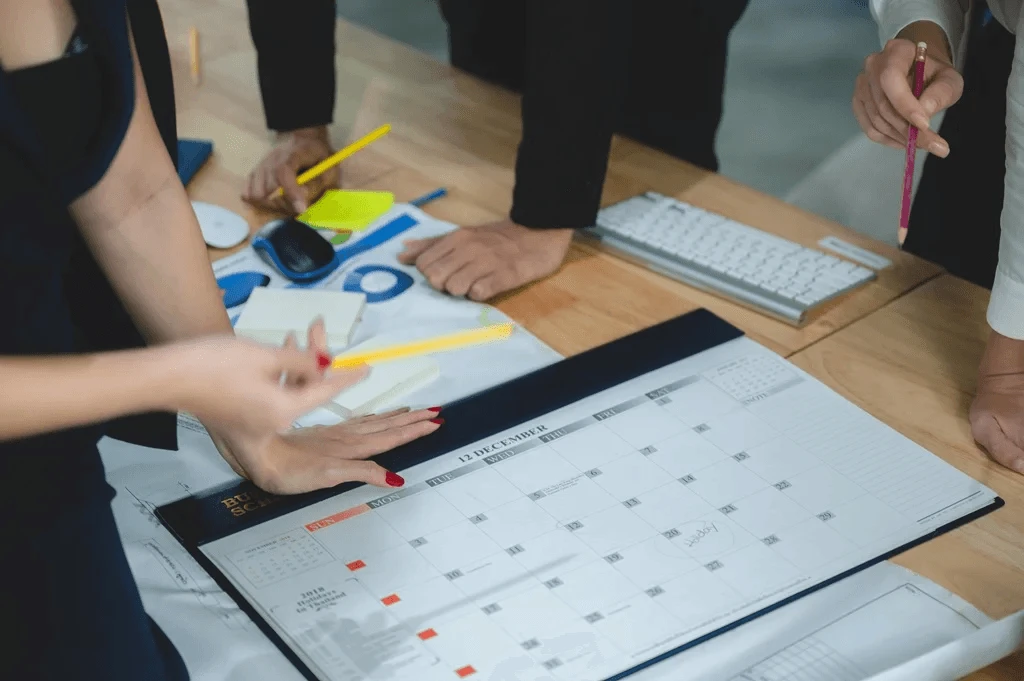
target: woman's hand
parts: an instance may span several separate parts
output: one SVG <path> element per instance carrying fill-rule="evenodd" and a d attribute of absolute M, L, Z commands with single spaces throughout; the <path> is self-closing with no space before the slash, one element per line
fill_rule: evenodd
<path fill-rule="evenodd" d="M 910 123 L 918 128 L 917 146 L 941 157 L 947 156 L 950 150 L 947 142 L 928 127 L 930 118 L 958 101 L 963 91 L 963 79 L 953 66 L 947 39 L 941 29 L 929 22 L 918 22 L 905 28 L 897 38 L 888 42 L 882 51 L 868 56 L 865 60 L 863 72 L 857 77 L 852 102 L 854 114 L 863 131 L 871 140 L 893 148 L 904 149 L 907 143 Z M 925 86 L 919 99 L 915 97 L 912 89 L 914 64 L 917 41 L 926 42 L 928 46 L 924 77 Z"/>
<path fill-rule="evenodd" d="M 442 422 L 435 408 L 415 411 L 400 409 L 384 414 L 357 418 L 337 425 L 295 429 L 285 434 L 258 435 L 235 431 L 210 430 L 210 434 L 222 455 L 237 474 L 252 481 L 262 489 L 277 494 L 295 494 L 334 486 L 347 482 L 358 481 L 382 487 L 400 487 L 405 484 L 403 478 L 367 459 L 429 434 L 437 430 Z"/>
<path fill-rule="evenodd" d="M 434 432 L 444 420 L 437 418 L 438 408 L 414 411 L 400 409 L 378 416 L 369 416 L 351 420 L 335 426 L 294 429 L 284 433 L 243 423 L 224 425 L 201 418 L 221 454 L 237 474 L 252 481 L 264 490 L 279 494 L 299 493 L 333 486 L 346 482 L 357 481 L 384 487 L 401 487 L 404 483 L 403 478 L 366 459 Z M 329 364 L 326 331 L 322 320 L 317 319 L 310 327 L 305 351 L 299 351 L 294 337 L 287 338 L 283 352 L 311 357 L 318 367 Z M 282 382 L 286 389 L 302 390 L 310 375 L 308 362 L 299 364 L 300 371 L 287 371 Z M 357 371 L 339 372 L 347 378 L 338 380 L 339 388 L 332 388 L 327 400 L 366 375 L 366 368 Z M 315 404 L 292 417 L 290 422 L 320 404 Z M 325 381 L 335 377 L 330 373 Z"/>
<path fill-rule="evenodd" d="M 203 422 L 222 428 L 260 434 L 276 433 L 289 428 L 295 419 L 330 401 L 335 395 L 366 377 L 367 368 L 325 373 L 331 359 L 325 353 L 312 350 L 302 351 L 293 347 L 273 348 L 231 336 L 207 338 L 163 347 L 165 363 L 173 378 L 169 406 L 176 410 L 192 413 Z"/>

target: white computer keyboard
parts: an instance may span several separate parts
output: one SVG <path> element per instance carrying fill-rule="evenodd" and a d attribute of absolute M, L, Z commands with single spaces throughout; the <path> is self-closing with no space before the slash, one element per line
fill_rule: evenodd
<path fill-rule="evenodd" d="M 600 212 L 596 226 L 585 231 L 612 249 L 658 272 L 755 308 L 795 324 L 802 324 L 814 308 L 875 278 L 875 273 L 871 270 L 660 194 L 648 192 L 604 209 Z"/>

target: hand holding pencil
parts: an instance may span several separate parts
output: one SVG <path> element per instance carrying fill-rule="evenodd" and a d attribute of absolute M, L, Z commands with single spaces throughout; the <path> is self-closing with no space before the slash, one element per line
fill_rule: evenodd
<path fill-rule="evenodd" d="M 262 208 L 289 213 L 300 214 L 327 189 L 338 186 L 340 178 L 340 163 L 390 132 L 390 125 L 384 125 L 333 153 L 326 126 L 307 128 L 280 134 L 274 147 L 250 175 L 242 195 L 243 199 Z"/>
<path fill-rule="evenodd" d="M 871 140 L 904 152 L 913 127 L 918 129 L 915 147 L 943 158 L 950 153 L 948 143 L 930 127 L 931 117 L 958 101 L 963 91 L 963 79 L 953 66 L 946 36 L 937 26 L 928 22 L 915 22 L 902 31 L 899 38 L 889 41 L 883 50 L 868 56 L 862 72 L 857 78 L 852 103 L 854 114 L 861 128 Z M 919 97 L 914 94 L 915 66 L 919 42 L 928 46 L 923 62 L 922 87 Z"/>

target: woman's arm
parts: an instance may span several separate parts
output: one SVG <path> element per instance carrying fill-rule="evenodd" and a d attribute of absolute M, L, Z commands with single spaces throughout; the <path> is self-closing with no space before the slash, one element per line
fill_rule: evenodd
<path fill-rule="evenodd" d="M 71 209 L 88 246 L 138 327 L 150 342 L 166 342 L 215 333 L 232 333 L 231 327 L 216 284 L 198 224 L 187 195 L 163 143 L 153 117 L 138 61 L 135 56 L 135 103 L 132 119 L 120 148 L 107 172 L 97 185 L 75 202 Z"/>
<path fill-rule="evenodd" d="M 169 377 L 173 375 L 160 356 L 152 351 L 131 350 L 118 352 L 43 358 L 35 357 L 0 357 L 0 434 L 0 441 L 15 439 L 67 428 L 105 421 L 118 416 L 168 408 Z"/>

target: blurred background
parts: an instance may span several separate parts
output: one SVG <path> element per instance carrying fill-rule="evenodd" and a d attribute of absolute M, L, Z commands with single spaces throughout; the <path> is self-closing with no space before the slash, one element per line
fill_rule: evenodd
<path fill-rule="evenodd" d="M 879 35 L 865 0 L 753 0 L 731 35 L 724 118 L 717 140 L 722 174 L 886 242 L 894 243 L 903 161 L 901 153 L 870 143 L 860 132 L 850 108 L 851 89 L 866 55 L 879 49 Z M 448 56 L 445 26 L 434 0 L 337 0 L 340 16 L 447 62 Z"/>

